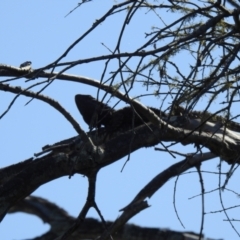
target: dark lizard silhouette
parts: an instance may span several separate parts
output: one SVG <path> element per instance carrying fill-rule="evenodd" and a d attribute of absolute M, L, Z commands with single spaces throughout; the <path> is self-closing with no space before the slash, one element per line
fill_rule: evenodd
<path fill-rule="evenodd" d="M 122 131 L 120 132 L 126 131 L 139 126 L 145 123 L 149 122 L 148 118 L 143 115 L 135 110 L 130 106 L 117 110 L 112 109 L 111 107 L 106 104 L 101 102 L 89 95 L 79 95 L 81 94 L 75 96 L 76 104 L 84 120 L 89 126 L 90 129 L 104 127 L 109 132 Z M 193 111 L 187 113 L 187 116 L 183 107 L 179 106 L 175 106 L 170 116 L 183 116 L 188 117 L 191 119 L 201 119 L 204 123 L 204 121 L 208 121 L 214 123 L 219 123 L 234 131 L 240 132 L 240 124 L 236 122 L 227 119 L 221 116 L 210 113 L 209 112 Z M 160 117 L 168 117 L 168 115 L 158 109 L 151 107 L 149 107 L 154 113 Z"/>
<path fill-rule="evenodd" d="M 183 116 L 185 115 L 191 119 L 201 119 L 202 122 L 204 122 L 208 121 L 212 123 L 216 123 L 220 124 L 219 127 L 226 127 L 231 130 L 235 131 L 240 132 L 240 123 L 236 122 L 235 122 L 224 117 L 219 115 L 213 114 L 207 111 L 193 111 L 187 112 L 186 113 L 185 108 L 182 107 L 177 105 L 177 106 L 175 105 L 173 109 L 172 115 L 179 116 Z"/>
<path fill-rule="evenodd" d="M 109 125 L 107 126 L 106 127 L 107 131 L 113 132 L 117 130 L 123 132 L 132 129 L 149 122 L 149 120 L 146 116 L 139 112 L 131 106 L 130 106 L 114 111 Z M 151 107 L 149 107 L 154 113 L 160 117 L 165 117 L 167 116 L 163 112 L 158 109 Z"/>
<path fill-rule="evenodd" d="M 75 101 L 78 109 L 82 116 L 84 120 L 89 126 L 90 129 L 95 128 L 100 128 L 102 125 L 106 127 L 108 125 L 114 110 L 106 104 L 105 104 L 101 102 L 89 95 L 81 95 L 79 94 L 75 96 Z"/>
<path fill-rule="evenodd" d="M 100 102 L 96 99 L 89 95 L 81 95 L 79 94 L 75 96 L 75 101 L 78 108 L 84 120 L 89 126 L 90 129 L 95 128 L 99 128 L 102 126 L 104 126 L 107 132 L 111 132 L 119 131 L 123 132 L 139 126 L 145 123 L 149 122 L 148 118 L 143 115 L 132 108 L 131 106 L 122 108 L 123 109 L 115 110 L 113 109 L 106 104 Z M 153 112 L 159 116 L 167 116 L 163 112 L 155 108 L 149 107 Z"/>

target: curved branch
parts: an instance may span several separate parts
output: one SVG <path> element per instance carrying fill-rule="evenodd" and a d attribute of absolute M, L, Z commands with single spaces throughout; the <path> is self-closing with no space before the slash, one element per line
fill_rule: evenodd
<path fill-rule="evenodd" d="M 90 141 L 87 136 L 85 132 L 81 129 L 79 125 L 75 120 L 70 114 L 70 113 L 65 110 L 58 102 L 48 97 L 41 94 L 37 94 L 34 92 L 30 91 L 26 89 L 22 89 L 21 87 L 14 87 L 10 86 L 7 84 L 0 83 L 0 90 L 5 91 L 11 92 L 17 94 L 17 95 L 11 103 L 9 107 L 0 117 L 0 119 L 7 113 L 14 102 L 19 95 L 23 95 L 28 97 L 32 97 L 33 98 L 38 99 L 46 103 L 47 103 L 61 113 L 72 125 L 79 135 L 83 136 L 81 137 L 83 138 L 89 141 Z"/>
<path fill-rule="evenodd" d="M 209 148 L 215 155 L 210 156 L 220 156 L 230 164 L 238 162 L 239 150 L 239 146 L 237 142 L 221 133 L 215 133 L 192 131 L 174 127 L 165 123 L 166 127 L 162 128 L 156 127 L 152 125 L 145 126 L 141 126 L 131 131 L 119 135 L 94 149 L 89 148 L 89 143 L 84 140 L 76 141 L 70 146 L 54 150 L 53 152 L 41 158 L 37 158 L 19 173 L 4 184 L 0 186 L 0 217 L 3 218 L 10 207 L 14 205 L 19 199 L 22 199 L 29 195 L 38 187 L 47 182 L 62 176 L 67 176 L 76 173 L 80 173 L 86 175 L 90 174 L 94 170 L 99 169 L 118 160 L 132 152 L 143 147 L 147 147 L 156 145 L 161 141 L 175 141 L 186 145 L 194 143 Z M 186 161 L 186 165 L 182 166 L 183 163 L 179 163 L 183 170 L 192 167 L 196 163 L 190 164 Z M 141 200 L 146 197 L 145 191 L 138 196 L 136 201 Z M 157 189 L 153 188 L 152 192 L 147 190 L 147 196 L 151 196 Z M 93 135 L 97 132 L 91 132 L 89 136 Z M 14 193 L 12 190 L 14 186 Z"/>
<path fill-rule="evenodd" d="M 134 107 L 150 120 L 154 125 L 158 126 L 164 123 L 155 113 L 148 108 L 143 105 L 139 102 L 127 96 L 114 88 L 113 87 L 101 84 L 100 82 L 89 78 L 67 74 L 60 73 L 62 72 L 62 71 L 58 73 L 53 73 L 39 72 L 39 70 L 32 70 L 31 75 L 29 72 L 28 77 L 31 78 L 36 77 L 36 73 L 38 77 L 46 77 L 52 80 L 54 79 L 58 79 L 66 81 L 67 80 L 75 82 L 83 83 L 87 84 L 91 86 L 94 86 L 107 92 L 112 94 L 112 95 L 117 97 L 125 102 L 130 104 Z M 34 92 L 24 94 L 24 91 L 19 87 L 19 91 L 13 89 L 15 88 L 4 84 L 0 84 L 0 90 L 9 91 L 16 93 L 22 92 L 20 93 L 27 96 L 35 97 L 39 96 L 33 93 Z M 46 97 L 40 100 L 46 101 Z M 73 126 L 76 127 L 77 125 L 75 126 L 76 121 L 72 121 L 75 122 Z M 7 69 L 11 72 L 11 68 Z M 12 72 L 13 76 L 16 72 Z M 81 132 L 80 128 L 78 131 Z M 1 65 L 0 68 L 1 70 Z"/>
<path fill-rule="evenodd" d="M 37 216 L 45 222 L 51 225 L 50 230 L 46 233 L 31 240 L 51 240 L 55 239 L 64 232 L 71 226 L 76 219 L 68 214 L 62 209 L 55 204 L 50 202 L 46 199 L 34 196 L 31 196 L 19 202 L 13 207 L 10 209 L 9 213 L 22 212 L 33 214 Z M 141 227 L 131 224 L 127 224 L 121 228 L 116 227 L 117 231 L 114 235 L 114 239 L 124 239 L 128 238 L 141 240 L 157 238 L 160 239 L 164 239 L 168 236 L 183 238 L 190 237 L 189 232 L 178 232 L 164 229 L 152 228 Z M 102 233 L 102 223 L 95 219 L 91 218 L 86 218 L 82 225 L 68 238 L 69 240 L 90 239 L 95 239 L 99 237 Z M 192 239 L 200 235 L 191 232 Z M 112 226 L 113 222 L 108 221 L 107 224 L 108 227 Z M 141 232 L 142 237 L 138 236 Z"/>

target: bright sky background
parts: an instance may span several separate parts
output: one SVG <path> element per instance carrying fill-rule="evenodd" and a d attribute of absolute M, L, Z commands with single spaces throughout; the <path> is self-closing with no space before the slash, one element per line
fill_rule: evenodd
<path fill-rule="evenodd" d="M 32 1 L 13 1 L 2 1 L 0 9 L 0 47 L 0 63 L 16 66 L 27 60 L 31 61 L 34 69 L 46 66 L 57 58 L 98 19 L 107 11 L 114 1 L 96 1 L 84 5 L 66 18 L 64 16 L 77 5 L 79 1 L 36 0 Z M 42 147 L 76 135 L 74 130 L 61 114 L 43 102 L 35 100 L 25 107 L 25 103 L 30 99 L 22 96 L 16 102 L 6 116 L 0 120 L 0 160 L 0 167 L 4 167 L 32 157 L 34 153 L 40 152 Z M 169 154 L 154 151 L 152 147 L 133 153 L 123 172 L 121 170 L 127 157 L 101 170 L 98 176 L 97 187 L 97 202 L 105 220 L 114 220 L 121 214 L 117 211 L 127 205 L 135 196 L 142 187 L 156 175 L 182 158 L 173 159 Z M 177 186 L 177 210 L 186 229 L 183 229 L 176 216 L 173 206 L 174 178 L 164 186 L 148 201 L 151 206 L 129 221 L 132 223 L 143 226 L 155 227 L 181 231 L 199 231 L 201 218 L 201 200 L 199 196 L 192 199 L 188 199 L 201 193 L 198 176 L 195 172 L 180 177 Z M 73 216 L 77 216 L 85 201 L 87 190 L 87 179 L 83 176 L 75 175 L 70 180 L 67 176 L 56 180 L 42 186 L 32 194 L 43 197 L 57 204 Z M 118 33 L 124 19 L 126 12 L 113 17 L 103 24 L 70 53 L 63 61 L 69 61 L 107 54 L 109 54 L 108 50 L 102 46 L 102 42 L 112 50 L 116 44 Z M 0 240 L 33 238 L 44 233 L 49 226 L 34 216 L 18 213 L 7 215 L 0 225 Z M 57 80 L 45 90 L 44 94 L 59 101 L 81 125 L 83 129 L 88 130 L 87 126 L 83 121 L 74 103 L 74 95 L 78 93 L 96 95 L 96 89 L 84 85 Z M 129 52 L 142 44 L 146 32 L 150 32 L 153 24 L 157 25 L 159 19 L 147 15 L 147 11 L 142 11 L 134 21 L 133 25 L 127 29 L 122 48 Z M 204 229 L 205 236 L 210 238 L 237 239 L 237 235 L 225 220 L 224 214 L 217 213 L 206 215 Z M 68 71 L 67 73 L 90 77 L 99 80 L 104 66 L 104 62 L 89 64 L 84 64 Z M 215 211 L 221 209 L 219 201 L 219 191 L 206 195 L 206 212 Z M 209 191 L 218 187 L 218 175 L 204 174 L 205 184 L 205 190 Z M 0 91 L 0 114 L 7 108 L 14 95 Z M 239 204 L 239 199 L 225 190 L 224 197 L 226 207 L 234 206 Z M 202 164 L 205 170 L 217 171 L 218 159 Z M 240 215 L 238 208 L 233 208 L 231 218 L 236 218 Z M 93 209 L 88 213 L 89 217 L 99 218 Z M 11 84 L 24 86 L 24 80 L 17 80 Z M 238 182 L 235 173 L 229 187 L 234 188 L 234 182 Z M 167 12 L 162 18 L 168 22 L 172 21 Z M 155 106 L 154 100 L 147 100 L 143 103 Z M 178 145 L 177 150 L 186 152 L 185 147 Z M 150 22 L 145 21 L 144 15 L 150 18 Z M 134 90 L 139 94 L 142 88 Z M 36 78 L 35 82 L 42 81 Z"/>

